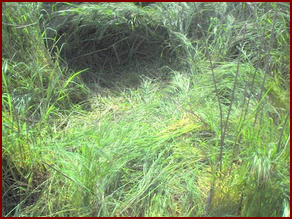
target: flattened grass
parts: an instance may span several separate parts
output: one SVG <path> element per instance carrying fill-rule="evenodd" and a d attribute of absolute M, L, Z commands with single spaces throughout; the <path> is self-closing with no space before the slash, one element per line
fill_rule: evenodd
<path fill-rule="evenodd" d="M 99 37 L 110 40 L 108 46 L 112 46 L 114 41 L 125 37 L 117 32 L 110 39 L 108 29 L 123 30 L 132 34 L 145 32 L 138 28 L 151 26 L 146 37 L 151 35 L 149 45 L 157 44 L 161 31 L 168 34 L 162 47 L 170 53 L 176 54 L 176 67 L 169 65 L 167 60 L 157 59 L 148 62 L 154 55 L 148 50 L 141 51 L 146 57 L 143 62 L 131 62 L 131 67 L 120 65 L 104 81 L 108 86 L 103 86 L 98 82 L 85 84 L 82 75 L 88 72 L 91 62 L 74 72 L 64 65 L 65 58 L 62 54 L 62 48 L 59 44 L 64 38 L 50 36 L 48 29 L 36 28 L 35 23 L 39 21 L 39 3 L 5 3 L 3 30 L 4 35 L 2 69 L 2 123 L 3 129 L 2 166 L 3 216 L 205 216 L 288 216 L 290 209 L 290 127 L 289 90 L 285 89 L 288 55 L 288 37 L 286 23 L 289 19 L 286 4 L 241 3 L 237 5 L 224 3 L 156 3 L 144 8 L 128 3 L 106 3 L 87 5 L 64 4 L 59 10 L 54 4 L 51 12 L 64 18 L 59 26 L 50 30 L 56 33 L 67 25 L 73 25 L 75 31 L 86 30 L 90 32 L 95 24 L 89 21 L 99 18 L 106 24 Z M 111 50 L 118 64 L 124 53 L 116 48 Z M 81 39 L 73 37 L 84 36 L 72 31 L 69 36 L 75 46 Z M 134 42 L 126 52 L 138 55 Z M 46 45 L 51 40 L 52 45 L 48 53 Z M 119 25 L 112 27 L 111 21 L 117 21 Z M 110 53 L 99 53 L 106 58 Z M 98 31 L 91 36 L 96 40 Z M 23 36 L 22 40 L 17 40 L 19 35 Z M 16 7 L 20 10 L 7 10 Z M 221 105 L 222 114 L 219 108 L 218 101 Z M 217 17 L 209 20 L 210 15 Z M 223 133 L 226 139 L 221 141 Z M 34 51 L 35 57 L 29 56 Z"/>

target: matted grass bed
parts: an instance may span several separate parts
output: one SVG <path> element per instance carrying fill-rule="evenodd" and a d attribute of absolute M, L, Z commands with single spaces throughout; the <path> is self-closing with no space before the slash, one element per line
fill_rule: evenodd
<path fill-rule="evenodd" d="M 290 18 L 290 3 L 157 2 L 153 3 L 118 2 L 114 3 L 98 2 L 44 2 L 7 2 L 2 5 L 2 216 L 91 217 L 121 216 L 126 217 L 203 217 L 249 217 L 290 216 Z"/>

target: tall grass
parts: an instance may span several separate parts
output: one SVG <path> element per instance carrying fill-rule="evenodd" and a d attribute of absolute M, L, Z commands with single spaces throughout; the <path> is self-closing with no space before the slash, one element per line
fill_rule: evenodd
<path fill-rule="evenodd" d="M 2 25 L 3 39 L 2 58 L 2 162 L 2 184 L 3 216 L 185 216 L 189 217 L 210 216 L 290 216 L 290 147 L 289 68 L 290 52 L 289 16 L 290 4 L 282 3 L 172 3 L 162 2 L 143 7 L 129 3 L 68 4 L 8 3 L 3 4 Z M 96 56 L 108 58 L 100 60 L 110 63 L 112 69 L 103 76 L 96 76 L 105 68 L 98 64 L 92 67 Z M 94 56 L 86 56 L 81 51 L 90 52 L 98 40 L 113 49 L 96 52 Z M 143 47 L 162 46 L 157 56 Z M 75 46 L 80 57 L 71 64 L 75 53 L 70 46 Z M 92 41 L 82 35 L 84 31 L 92 34 Z M 145 56 L 142 61 L 137 58 L 140 51 Z M 104 24 L 94 24 L 93 20 L 102 20 Z M 143 33 L 145 42 L 137 44 Z M 101 80 L 91 83 L 87 77 Z M 119 46 L 115 40 L 125 40 Z M 62 30 L 69 30 L 68 35 L 62 34 Z M 60 23 L 56 23 L 57 18 L 62 18 Z M 128 37 L 135 41 L 127 41 Z"/>

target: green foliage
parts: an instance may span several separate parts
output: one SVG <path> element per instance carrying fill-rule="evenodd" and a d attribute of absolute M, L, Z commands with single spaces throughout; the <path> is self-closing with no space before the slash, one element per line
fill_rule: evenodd
<path fill-rule="evenodd" d="M 2 216 L 124 216 L 192 216 L 290 216 L 290 87 L 290 3 L 207 3 L 185 2 L 159 2 L 147 5 L 122 2 L 114 3 L 22 3 L 5 2 L 3 6 L 2 21 L 2 163 Z"/>

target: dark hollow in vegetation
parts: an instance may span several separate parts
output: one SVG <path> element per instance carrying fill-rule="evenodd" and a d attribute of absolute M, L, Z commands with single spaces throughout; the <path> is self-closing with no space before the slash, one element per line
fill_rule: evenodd
<path fill-rule="evenodd" d="M 95 83 L 101 86 L 109 87 L 114 82 L 124 77 L 123 73 L 137 71 L 137 67 L 146 66 L 153 66 L 156 62 L 161 68 L 164 64 L 168 66 L 175 57 L 175 53 L 166 45 L 169 37 L 168 31 L 165 27 L 157 25 L 135 22 L 139 19 L 143 20 L 144 18 L 138 14 L 125 13 L 123 22 L 114 20 L 107 23 L 98 20 L 99 14 L 97 9 L 97 19 L 94 21 L 90 21 L 86 18 L 82 19 L 78 18 L 78 23 L 75 22 L 74 15 L 68 15 L 67 20 L 60 22 L 61 17 L 58 15 L 52 18 L 51 22 L 47 24 L 47 33 L 51 39 L 58 39 L 56 44 L 53 45 L 52 41 L 48 41 L 48 45 L 52 52 L 52 56 L 57 52 L 56 49 L 60 49 L 60 55 L 65 64 L 70 69 L 76 72 L 86 69 L 89 69 L 82 74 L 83 81 L 87 84 Z M 92 5 L 87 7 L 97 7 Z"/>
<path fill-rule="evenodd" d="M 135 63 L 149 63 L 153 62 L 160 57 L 160 54 L 163 54 L 163 50 L 162 45 L 164 37 L 161 39 L 145 38 L 143 34 L 138 31 L 132 32 L 130 30 L 127 32 L 120 32 L 114 29 L 109 28 L 105 33 L 105 37 L 99 40 L 97 37 L 100 33 L 98 27 L 92 27 L 85 30 L 81 28 L 72 36 L 70 36 L 66 39 L 66 43 L 61 52 L 61 56 L 68 64 L 68 68 L 78 71 L 89 68 L 89 72 L 83 75 L 84 82 L 101 82 L 100 85 L 105 85 L 106 81 L 120 77 L 120 70 L 121 68 L 130 70 L 135 67 Z M 68 33 L 66 29 L 60 31 L 60 33 Z M 76 39 L 72 39 L 73 36 Z"/>
<path fill-rule="evenodd" d="M 156 2 L 134 2 L 135 4 L 142 7 L 146 7 Z"/>

